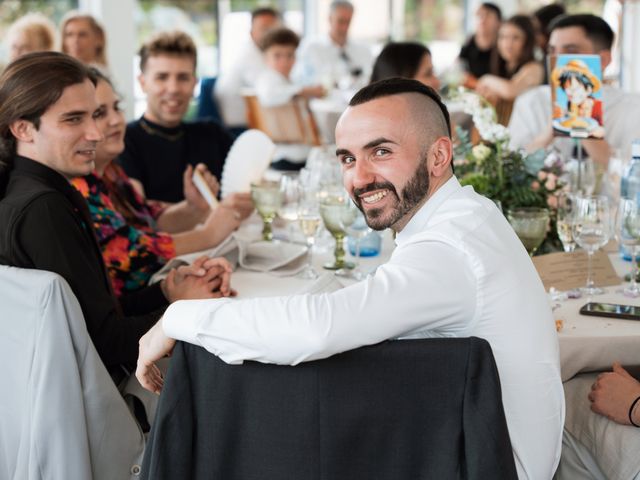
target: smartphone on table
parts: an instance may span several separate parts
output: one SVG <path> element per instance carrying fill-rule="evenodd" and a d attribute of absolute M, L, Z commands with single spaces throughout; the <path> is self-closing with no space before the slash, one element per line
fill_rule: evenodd
<path fill-rule="evenodd" d="M 640 320 L 640 306 L 625 305 L 605 303 L 595 302 L 590 302 L 581 307 L 580 314 L 585 315 L 608 317 L 629 320 Z"/>

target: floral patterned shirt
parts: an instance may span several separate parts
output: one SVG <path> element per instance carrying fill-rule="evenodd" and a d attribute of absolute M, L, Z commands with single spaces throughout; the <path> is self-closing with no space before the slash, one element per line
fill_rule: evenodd
<path fill-rule="evenodd" d="M 93 173 L 84 177 L 74 179 L 72 183 L 80 192 L 87 201 L 100 247 L 115 293 L 119 296 L 146 286 L 151 276 L 161 268 L 167 261 L 175 256 L 175 245 L 171 235 L 157 231 L 155 220 L 161 212 L 161 208 L 145 201 L 135 190 L 123 170 L 112 162 L 107 168 L 102 179 Z M 126 205 L 128 215 L 115 205 Z"/>

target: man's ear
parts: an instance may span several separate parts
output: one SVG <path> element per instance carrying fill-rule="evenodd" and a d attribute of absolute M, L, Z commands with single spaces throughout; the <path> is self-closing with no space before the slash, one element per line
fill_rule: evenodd
<path fill-rule="evenodd" d="M 432 175 L 436 177 L 439 177 L 443 175 L 447 172 L 451 165 L 453 152 L 453 148 L 451 140 L 447 137 L 438 137 L 431 146 L 430 151 L 431 161 L 429 170 Z"/>
<path fill-rule="evenodd" d="M 33 141 L 34 132 L 36 131 L 34 124 L 32 122 L 22 119 L 15 121 L 9 126 L 9 128 L 12 134 L 16 139 L 18 141 L 26 143 L 32 143 Z"/>
<path fill-rule="evenodd" d="M 143 90 L 144 93 L 146 93 L 146 81 L 145 77 L 144 72 L 143 72 L 138 75 L 138 80 L 142 90 Z"/>
<path fill-rule="evenodd" d="M 607 66 L 611 63 L 612 59 L 612 57 L 611 50 L 603 50 L 599 52 L 599 54 L 601 58 L 601 67 L 603 71 L 604 71 Z"/>

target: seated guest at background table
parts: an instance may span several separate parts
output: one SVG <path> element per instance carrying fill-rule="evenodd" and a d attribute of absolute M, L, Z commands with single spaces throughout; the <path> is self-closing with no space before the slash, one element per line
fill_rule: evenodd
<path fill-rule="evenodd" d="M 266 66 L 260 45 L 264 36 L 269 30 L 278 26 L 280 22 L 280 15 L 275 9 L 268 7 L 259 7 L 252 11 L 250 37 L 238 50 L 233 63 L 228 69 L 222 69 L 215 84 L 214 95 L 219 104 L 222 116 L 226 126 L 230 128 L 247 127 L 247 115 L 245 103 L 241 93 L 242 88 L 253 88 L 257 79 Z"/>
<path fill-rule="evenodd" d="M 188 199 L 163 209 L 148 203 L 133 187 L 124 171 L 113 161 L 124 149 L 125 117 L 119 105 L 120 100 L 109 80 L 95 69 L 98 80 L 96 88 L 97 110 L 96 123 L 105 140 L 96 146 L 95 170 L 91 174 L 74 179 L 72 183 L 86 199 L 103 257 L 116 295 L 128 294 L 146 286 L 151 276 L 163 267 L 167 261 L 177 255 L 195 252 L 214 247 L 223 241 L 253 211 L 253 205 L 249 194 L 232 193 L 213 212 L 194 186 L 192 179 L 192 167 L 188 167 L 184 175 L 185 189 Z M 201 163 L 196 168 L 212 183 L 213 191 L 217 193 L 217 182 Z M 203 222 L 203 226 L 197 227 L 198 222 Z"/>
<path fill-rule="evenodd" d="M 452 149 L 448 111 L 435 91 L 414 80 L 396 78 L 373 83 L 359 91 L 351 100 L 336 129 L 337 154 L 342 166 L 344 187 L 364 214 L 369 227 L 379 230 L 391 227 L 396 233 L 396 248 L 390 260 L 362 281 L 332 293 L 227 301 L 196 301 L 175 303 L 166 311 L 163 319 L 142 339 L 137 374 L 143 385 L 158 392 L 162 385 L 153 362 L 170 352 L 177 339 L 200 345 L 230 364 L 246 360 L 293 365 L 393 338 L 456 337 L 478 336 L 487 340 L 492 347 L 500 377 L 504 407 L 519 479 L 551 478 L 559 459 L 564 410 L 557 336 L 544 288 L 530 259 L 517 236 L 493 202 L 460 185 L 452 170 Z"/>
<path fill-rule="evenodd" d="M 369 47 L 349 40 L 349 29 L 354 12 L 354 8 L 351 2 L 343 0 L 335 0 L 330 4 L 329 23 L 329 30 L 327 35 L 319 38 L 305 40 L 300 47 L 294 77 L 301 80 L 307 84 L 321 83 L 327 87 L 352 88 L 366 84 L 370 76 L 373 60 Z"/>
<path fill-rule="evenodd" d="M 544 78 L 544 70 L 541 64 L 535 60 L 534 52 L 535 46 L 535 34 L 532 23 L 529 17 L 522 15 L 515 15 L 502 23 L 499 30 L 497 44 L 498 56 L 492 64 L 491 73 L 483 76 L 479 79 L 476 87 L 476 91 L 491 101 L 504 100 L 512 100 L 528 89 L 541 84 Z"/>
<path fill-rule="evenodd" d="M 216 178 L 220 179 L 224 161 L 233 141 L 229 133 L 214 121 L 197 121 L 189 124 L 182 120 L 188 109 L 196 83 L 197 50 L 193 41 L 186 33 L 175 31 L 159 33 L 147 41 L 140 49 L 140 84 L 147 97 L 147 107 L 141 119 L 128 123 L 125 136 L 125 150 L 118 160 L 145 198 L 167 202 L 179 202 L 185 198 L 182 182 L 183 173 L 187 167 L 203 163 Z"/>
<path fill-rule="evenodd" d="M 624 158 L 630 158 L 631 142 L 639 136 L 640 114 L 640 95 L 626 92 L 606 84 L 601 87 L 604 116 L 604 140 L 581 140 L 587 154 L 605 170 L 612 149 L 620 149 Z M 550 87 L 546 85 L 535 88 L 519 97 L 515 103 L 509 124 L 512 146 L 532 151 L 552 145 L 558 147 L 567 159 L 572 153 L 575 141 L 566 137 L 554 137 L 551 121 L 552 108 Z M 611 49 L 614 38 L 613 30 L 602 18 L 589 14 L 559 16 L 549 27 L 550 36 L 548 53 L 552 55 L 559 54 L 596 54 L 600 56 L 603 70 L 611 61 Z"/>
<path fill-rule="evenodd" d="M 108 68 L 106 52 L 106 35 L 104 29 L 94 17 L 90 15 L 76 11 L 71 11 L 62 19 L 60 27 L 61 41 L 61 50 L 71 56 L 88 65 L 95 66 L 104 70 Z"/>
<path fill-rule="evenodd" d="M 545 71 L 544 83 L 548 84 L 547 57 L 546 53 L 548 49 L 549 35 L 548 27 L 554 19 L 566 13 L 566 9 L 563 4 L 554 3 L 541 7 L 534 11 L 531 17 L 536 35 L 536 40 L 537 50 L 536 56 L 541 62 Z"/>
<path fill-rule="evenodd" d="M 591 411 L 603 416 L 608 420 L 594 416 L 591 412 L 581 413 L 579 418 L 572 414 L 573 423 L 581 425 L 581 429 L 571 428 L 572 432 L 565 429 L 561 462 L 557 474 L 557 480 L 586 479 L 603 480 L 607 478 L 623 478 L 636 479 L 640 478 L 637 447 L 640 443 L 640 430 L 632 430 L 616 425 L 640 427 L 640 382 L 618 363 L 614 363 L 612 371 L 598 374 L 586 398 L 581 396 L 580 400 L 591 401 Z M 581 374 L 565 384 L 565 388 L 574 388 L 584 393 L 585 382 L 592 374 Z M 581 412 L 580 407 L 567 402 L 567 411 Z M 606 458 L 604 466 L 597 461 L 603 458 Z M 589 441 L 589 447 L 582 442 L 586 437 Z M 611 446 L 615 454 L 608 451 Z"/>
<path fill-rule="evenodd" d="M 6 35 L 7 42 L 9 50 L 9 61 L 13 61 L 20 56 L 28 53 L 40 51 L 50 51 L 54 49 L 55 37 L 55 26 L 48 18 L 41 14 L 37 13 L 31 13 L 17 19 L 9 28 Z"/>
<path fill-rule="evenodd" d="M 466 87 L 474 89 L 476 85 L 477 79 L 491 72 L 491 66 L 492 58 L 497 57 L 496 45 L 498 33 L 502 19 L 502 14 L 500 9 L 496 4 L 489 2 L 484 2 L 478 8 L 475 15 L 475 32 L 466 42 L 462 47 L 459 54 L 459 59 L 466 74 L 463 82 Z"/>
<path fill-rule="evenodd" d="M 51 52 L 26 54 L 9 65 L 0 78 L 0 222 L 3 226 L 0 236 L 0 264 L 55 272 L 66 280 L 79 301 L 90 336 L 102 360 L 117 381 L 122 378 L 120 365 L 135 363 L 139 338 L 158 319 L 160 312 L 171 301 L 188 298 L 210 298 L 230 293 L 228 285 L 230 267 L 226 261 L 199 259 L 195 265 L 180 272 L 172 271 L 166 280 L 145 290 L 144 294 L 123 298 L 121 303 L 115 298 L 95 236 L 86 203 L 70 182 L 73 177 L 90 174 L 94 167 L 96 145 L 104 139 L 94 120 L 97 107 L 95 92 L 96 78 L 87 67 L 67 55 Z"/>
<path fill-rule="evenodd" d="M 292 101 L 296 97 L 302 97 L 307 99 L 325 96 L 325 90 L 321 85 L 307 86 L 296 85 L 290 79 L 290 74 L 295 62 L 296 54 L 296 49 L 299 43 L 299 38 L 297 34 L 288 28 L 277 28 L 268 32 L 263 38 L 261 47 L 267 67 L 256 80 L 255 89 L 258 101 L 262 107 L 275 107 L 284 105 Z M 287 144 L 277 144 L 272 168 L 284 170 L 298 170 L 304 165 L 310 149 L 309 145 Z"/>
<path fill-rule="evenodd" d="M 374 64 L 370 82 L 375 82 L 381 80 L 394 77 L 398 77 L 414 79 L 419 81 L 426 85 L 438 90 L 440 86 L 440 81 L 434 74 L 431 53 L 429 49 L 421 43 L 413 42 L 391 42 L 384 47 L 378 56 Z"/>

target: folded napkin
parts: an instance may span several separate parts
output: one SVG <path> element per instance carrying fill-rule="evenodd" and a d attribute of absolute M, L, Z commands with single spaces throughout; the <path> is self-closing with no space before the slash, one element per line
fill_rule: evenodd
<path fill-rule="evenodd" d="M 222 243 L 215 248 L 179 256 L 172 259 L 159 271 L 150 278 L 150 284 L 160 281 L 166 277 L 171 269 L 190 264 L 196 259 L 204 255 L 210 257 L 224 257 L 234 266 L 238 264 L 244 269 L 267 273 L 277 276 L 285 276 L 294 275 L 303 269 L 306 263 L 306 255 L 308 248 L 303 245 L 276 241 L 272 242 L 261 241 L 254 232 L 241 230 L 232 234 Z"/>
<path fill-rule="evenodd" d="M 248 130 L 241 134 L 235 141 L 226 157 L 220 181 L 222 199 L 234 192 L 249 192 L 251 183 L 260 181 L 271 162 L 276 146 L 265 133 L 258 130 Z"/>

